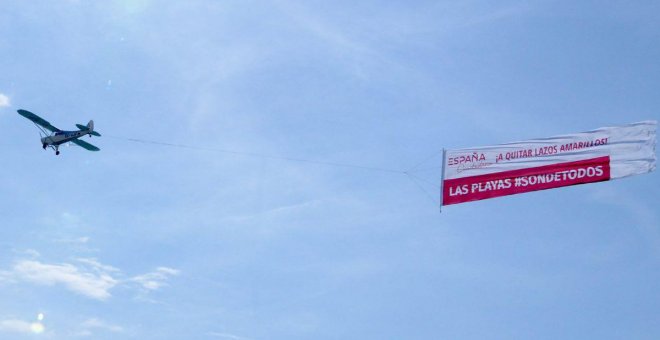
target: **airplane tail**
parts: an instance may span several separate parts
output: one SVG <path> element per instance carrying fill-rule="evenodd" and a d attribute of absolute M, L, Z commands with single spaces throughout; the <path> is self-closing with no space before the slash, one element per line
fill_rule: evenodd
<path fill-rule="evenodd" d="M 100 136 L 98 137 L 102 136 L 97 132 L 94 131 L 94 124 L 93 120 L 90 120 L 88 124 L 85 126 L 84 126 L 80 124 L 76 124 L 77 127 L 81 130 L 88 130 L 89 135 Z"/>

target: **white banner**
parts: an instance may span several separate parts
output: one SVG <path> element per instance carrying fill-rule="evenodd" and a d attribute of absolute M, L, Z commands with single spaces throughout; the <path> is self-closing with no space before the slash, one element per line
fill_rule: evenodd
<path fill-rule="evenodd" d="M 650 172 L 655 169 L 656 160 L 655 151 L 657 121 L 646 121 L 622 126 L 602 128 L 586 132 L 498 145 L 444 151 L 442 204 L 446 205 L 564 186 L 602 181 Z"/>

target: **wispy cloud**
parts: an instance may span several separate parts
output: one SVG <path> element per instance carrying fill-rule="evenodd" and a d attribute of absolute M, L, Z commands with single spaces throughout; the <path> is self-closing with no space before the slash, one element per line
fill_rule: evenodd
<path fill-rule="evenodd" d="M 72 335 L 79 337 L 89 337 L 93 336 L 95 332 L 101 331 L 103 332 L 120 333 L 124 332 L 124 328 L 120 326 L 108 323 L 107 322 L 97 318 L 89 318 L 82 323 L 79 330 Z"/>
<path fill-rule="evenodd" d="M 112 266 L 101 264 L 97 259 L 93 258 L 78 258 L 77 261 L 84 264 L 88 265 L 90 268 L 99 273 L 110 272 L 120 272 L 120 270 L 119 269 Z"/>
<path fill-rule="evenodd" d="M 11 105 L 10 103 L 10 99 L 7 95 L 0 93 L 0 107 L 7 107 Z"/>
<path fill-rule="evenodd" d="M 41 256 L 41 254 L 37 251 L 33 249 L 18 250 L 14 249 L 13 252 L 17 254 L 22 256 L 26 256 L 30 258 L 37 258 Z"/>
<path fill-rule="evenodd" d="M 0 320 L 0 332 L 18 333 L 27 334 L 39 334 L 44 333 L 45 329 L 44 325 L 40 322 L 30 322 L 22 320 L 16 319 L 8 319 L 6 320 Z"/>
<path fill-rule="evenodd" d="M 104 301 L 111 297 L 111 290 L 118 286 L 135 287 L 135 283 L 148 291 L 157 290 L 167 285 L 167 280 L 172 276 L 180 274 L 178 270 L 166 267 L 158 267 L 155 271 L 128 278 L 118 268 L 104 264 L 93 258 L 78 258 L 74 263 L 49 264 L 33 259 L 23 259 L 16 262 L 10 270 L 0 271 L 0 281 L 7 283 L 27 282 L 38 285 L 51 286 L 62 286 L 69 291 L 97 300 Z"/>
<path fill-rule="evenodd" d="M 90 237 L 86 236 L 81 236 L 83 237 L 67 238 L 66 238 L 55 240 L 55 242 L 72 244 L 76 244 L 83 245 L 88 243 L 90 239 Z"/>
<path fill-rule="evenodd" d="M 227 219 L 233 222 L 245 222 L 254 220 L 259 218 L 280 219 L 298 215 L 311 209 L 315 209 L 322 206 L 324 202 L 320 200 L 309 200 L 307 201 L 299 202 L 287 205 L 278 206 L 263 212 L 258 215 L 250 214 L 252 215 L 247 215 L 233 216 Z"/>
<path fill-rule="evenodd" d="M 69 290 L 88 297 L 99 300 L 105 300 L 111 296 L 109 290 L 116 286 L 119 282 L 107 273 L 102 271 L 96 273 L 87 271 L 83 268 L 79 268 L 72 264 L 47 264 L 32 260 L 21 260 L 16 263 L 13 268 L 13 276 L 18 280 L 34 283 L 40 285 L 63 285 Z"/>
<path fill-rule="evenodd" d="M 0 321 L 0 331 L 8 332 L 25 333 L 31 333 L 31 323 L 23 320 L 10 319 L 8 320 L 4 320 Z"/>
<path fill-rule="evenodd" d="M 82 324 L 82 327 L 89 329 L 97 328 L 98 329 L 102 329 L 114 332 L 122 332 L 123 328 L 119 326 L 115 325 L 109 324 L 97 318 L 91 318 L 87 320 Z"/>
<path fill-rule="evenodd" d="M 210 332 L 206 334 L 211 337 L 222 339 L 235 340 L 250 340 L 247 338 L 243 337 L 232 334 L 227 333 L 215 332 Z"/>
<path fill-rule="evenodd" d="M 178 275 L 180 273 L 178 270 L 166 267 L 158 267 L 155 271 L 141 275 L 133 277 L 131 280 L 140 284 L 144 289 L 149 290 L 156 290 L 168 284 L 166 282 L 169 277 Z"/>

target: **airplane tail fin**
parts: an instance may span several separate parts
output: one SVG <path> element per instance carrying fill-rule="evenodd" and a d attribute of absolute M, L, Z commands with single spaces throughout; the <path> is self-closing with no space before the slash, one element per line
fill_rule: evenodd
<path fill-rule="evenodd" d="M 98 132 L 94 131 L 94 124 L 93 120 L 90 120 L 88 124 L 85 126 L 80 124 L 76 124 L 77 127 L 81 130 L 88 130 L 88 133 L 91 135 L 98 136 L 100 137 L 101 136 Z"/>

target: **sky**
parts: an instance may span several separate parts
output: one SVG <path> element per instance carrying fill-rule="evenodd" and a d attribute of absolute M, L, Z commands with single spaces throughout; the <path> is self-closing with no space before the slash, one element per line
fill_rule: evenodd
<path fill-rule="evenodd" d="M 442 148 L 463 148 L 557 135 L 660 118 L 660 4 L 656 1 L 289 1 L 42 0 L 2 2 L 0 13 L 0 140 L 3 152 L 0 186 L 0 338 L 7 339 L 560 339 L 660 339 L 660 179 L 657 172 L 608 182 L 549 190 L 445 207 L 438 211 Z M 15 110 L 29 109 L 64 130 L 93 119 L 101 138 L 84 139 L 102 149 L 94 154 L 76 146 L 63 146 L 61 156 L 41 149 L 38 130 Z M 414 168 L 413 177 L 401 173 Z"/>

